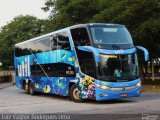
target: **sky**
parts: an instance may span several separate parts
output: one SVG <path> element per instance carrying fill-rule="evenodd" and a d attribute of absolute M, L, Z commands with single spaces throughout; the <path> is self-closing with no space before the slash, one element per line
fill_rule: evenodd
<path fill-rule="evenodd" d="M 32 15 L 38 18 L 42 19 L 46 19 L 49 15 L 49 13 L 47 13 L 42 10 L 41 11 L 41 7 L 44 7 L 45 0 L 0 0 L 0 27 L 1 27 L 5 25 L 15 17 L 19 15 Z"/>

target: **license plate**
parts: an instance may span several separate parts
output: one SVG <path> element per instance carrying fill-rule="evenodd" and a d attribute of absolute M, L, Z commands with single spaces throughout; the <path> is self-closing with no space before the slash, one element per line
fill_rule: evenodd
<path fill-rule="evenodd" d="M 119 96 L 123 97 L 127 97 L 129 95 L 125 93 L 124 93 Z"/>

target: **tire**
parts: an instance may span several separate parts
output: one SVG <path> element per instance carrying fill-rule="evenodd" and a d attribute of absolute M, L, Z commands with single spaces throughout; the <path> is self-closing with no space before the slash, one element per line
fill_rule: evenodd
<path fill-rule="evenodd" d="M 35 95 L 35 92 L 33 88 L 32 82 L 29 82 L 29 94 L 34 95 Z"/>
<path fill-rule="evenodd" d="M 75 102 L 84 102 L 82 101 L 84 100 L 79 97 L 78 88 L 76 85 L 77 84 L 75 84 L 71 86 L 70 89 L 69 94 L 70 100 L 71 100 Z"/>
<path fill-rule="evenodd" d="M 24 89 L 26 94 L 29 94 L 29 86 L 28 82 L 25 81 L 24 84 Z"/>

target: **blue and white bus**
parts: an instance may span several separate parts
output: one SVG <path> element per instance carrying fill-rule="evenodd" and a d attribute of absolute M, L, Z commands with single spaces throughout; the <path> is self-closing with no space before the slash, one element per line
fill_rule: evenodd
<path fill-rule="evenodd" d="M 115 24 L 95 23 L 92 24 L 82 24 L 76 25 L 63 29 L 38 37 L 19 43 L 15 45 L 15 51 L 14 60 L 16 77 L 16 86 L 20 88 L 25 90 L 25 92 L 33 95 L 37 92 L 56 94 L 64 96 L 69 96 L 71 100 L 76 102 L 80 102 L 86 99 L 94 99 L 98 101 L 105 100 L 119 99 L 123 98 L 132 97 L 136 97 L 140 96 L 141 92 L 141 81 L 138 68 L 137 49 L 144 51 L 144 55 L 146 62 L 149 56 L 148 51 L 144 48 L 140 46 L 134 46 L 132 39 L 130 34 L 124 25 Z"/>

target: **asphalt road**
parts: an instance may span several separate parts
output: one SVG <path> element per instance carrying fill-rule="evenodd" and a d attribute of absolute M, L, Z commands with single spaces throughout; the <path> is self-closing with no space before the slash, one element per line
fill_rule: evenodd
<path fill-rule="evenodd" d="M 138 115 L 150 114 L 159 115 L 157 120 L 160 119 L 160 92 L 143 92 L 141 97 L 129 98 L 121 100 L 113 101 L 104 101 L 100 102 L 92 101 L 87 101 L 83 103 L 75 103 L 69 100 L 68 97 L 64 97 L 55 95 L 43 94 L 39 94 L 35 96 L 32 96 L 24 93 L 24 91 L 19 89 L 14 86 L 10 86 L 3 89 L 0 89 L 0 114 L 6 113 L 21 114 L 40 114 L 44 113 L 65 114 L 69 114 L 73 115 L 74 118 L 78 117 L 79 118 L 79 114 L 84 114 L 80 116 L 82 118 L 87 118 L 86 115 L 91 114 L 93 114 L 87 117 L 92 119 L 93 120 L 96 118 L 100 118 L 99 114 L 107 115 L 111 118 L 115 117 L 115 119 L 120 119 L 120 116 L 116 116 L 118 113 L 124 120 L 130 118 L 132 118 L 128 115 L 133 115 L 136 117 L 131 117 L 136 120 Z M 105 117 L 101 117 L 101 119 L 105 118 L 106 116 Z M 129 117 L 123 117 L 124 115 Z M 74 115 L 78 115 L 78 116 L 74 116 Z M 142 116 L 139 117 L 142 118 Z"/>

